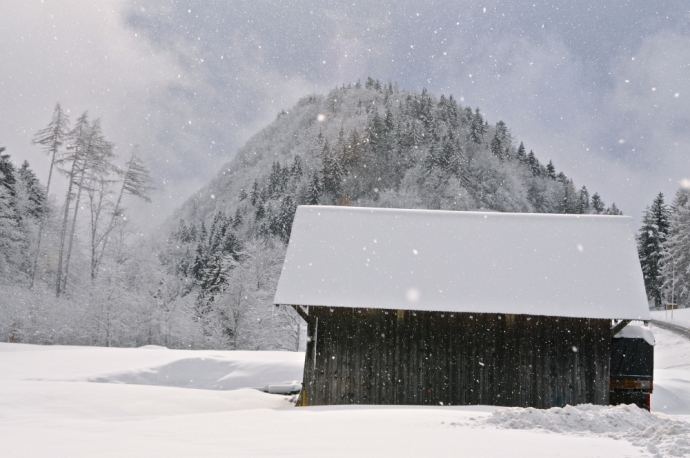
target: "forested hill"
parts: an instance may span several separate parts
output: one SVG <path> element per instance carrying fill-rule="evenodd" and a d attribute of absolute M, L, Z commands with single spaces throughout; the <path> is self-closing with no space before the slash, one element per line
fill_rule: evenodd
<path fill-rule="evenodd" d="M 518 212 L 589 213 L 619 213 L 613 204 L 607 209 L 596 193 L 591 198 L 585 188 L 577 189 L 573 181 L 555 169 L 552 163 L 544 164 L 513 137 L 504 122 L 489 125 L 478 110 L 460 106 L 453 98 L 399 90 L 394 86 L 369 79 L 363 87 L 358 84 L 337 89 L 326 96 L 307 96 L 252 138 L 214 180 L 179 209 L 170 224 L 167 241 L 160 258 L 167 271 L 168 303 L 187 303 L 180 341 L 201 340 L 206 347 L 249 348 L 297 348 L 302 322 L 290 308 L 271 306 L 297 204 L 317 204 L 458 210 L 484 209 Z"/>
<path fill-rule="evenodd" d="M 365 85 L 356 84 L 341 87 L 324 96 L 312 95 L 303 98 L 291 110 L 281 112 L 274 122 L 252 137 L 211 183 L 196 194 L 174 214 L 174 225 L 181 219 L 198 224 L 203 221 L 210 223 L 216 213 L 222 212 L 229 217 L 240 216 L 239 232 L 246 236 L 272 234 L 285 237 L 294 207 L 301 204 L 345 204 L 361 206 L 458 210 L 486 209 L 510 212 L 587 213 L 619 213 L 614 204 L 607 209 L 597 193 L 591 196 L 585 187 L 578 188 L 572 179 L 557 171 L 551 162 L 543 163 L 516 138 L 502 120 L 490 125 L 479 110 L 461 106 L 452 96 L 438 98 L 424 90 L 420 93 L 401 89 L 369 78 Z"/>
<path fill-rule="evenodd" d="M 17 169 L 6 154 L 0 154 L 0 290 L 10 292 L 0 296 L 0 340 L 33 343 L 132 346 L 152 344 L 181 348 L 298 349 L 304 323 L 291 308 L 272 305 L 297 204 L 318 204 L 459 210 L 484 209 L 521 212 L 619 213 L 613 204 L 607 209 L 597 194 L 591 195 L 548 163 L 544 164 L 518 141 L 501 121 L 488 125 L 479 110 L 461 106 L 452 98 L 408 91 L 370 79 L 364 84 L 338 88 L 325 96 L 306 96 L 250 140 L 212 182 L 181 207 L 170 221 L 162 243 L 132 236 L 132 230 L 119 202 L 123 194 L 146 198 L 148 172 L 133 151 L 124 174 L 115 174 L 109 164 L 113 146 L 101 134 L 100 123 L 81 116 L 72 130 L 58 104 L 48 127 L 37 134 L 34 141 L 56 158 L 56 169 L 65 173 L 80 190 L 66 194 L 63 206 L 54 208 L 27 165 Z M 661 248 L 652 246 L 654 219 L 644 229 L 646 244 L 644 258 L 653 277 Z M 686 217 L 667 227 L 684 227 Z M 63 144 L 83 145 L 78 150 L 63 148 Z M 76 211 L 84 208 L 80 220 Z"/>

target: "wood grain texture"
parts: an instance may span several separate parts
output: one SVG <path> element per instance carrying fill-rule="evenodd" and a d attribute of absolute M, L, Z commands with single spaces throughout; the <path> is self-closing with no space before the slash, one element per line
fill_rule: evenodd
<path fill-rule="evenodd" d="M 609 392 L 610 320 L 516 315 L 405 311 L 378 309 L 313 307 L 309 309 L 307 349 L 305 359 L 303 396 L 307 405 L 365 404 L 448 405 L 474 405 L 478 404 L 545 408 L 586 403 L 607 405 Z"/>

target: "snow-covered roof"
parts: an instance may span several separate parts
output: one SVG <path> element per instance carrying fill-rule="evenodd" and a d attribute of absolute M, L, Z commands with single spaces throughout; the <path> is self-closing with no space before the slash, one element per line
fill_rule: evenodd
<path fill-rule="evenodd" d="M 613 337 L 617 338 L 640 339 L 644 339 L 648 343 L 653 346 L 655 345 L 655 339 L 651 329 L 645 326 L 638 324 L 633 324 L 631 323 L 626 326 L 618 333 Z"/>
<path fill-rule="evenodd" d="M 319 206 L 299 206 L 296 213 L 285 261 L 274 300 L 275 304 L 288 304 L 460 312 L 523 314 L 591 318 L 649 319 L 648 306 L 630 218 L 617 216 L 561 215 L 413 210 Z"/>

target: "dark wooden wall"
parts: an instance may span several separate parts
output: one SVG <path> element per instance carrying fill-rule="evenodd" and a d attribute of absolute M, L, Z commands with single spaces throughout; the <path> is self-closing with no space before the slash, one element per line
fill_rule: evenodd
<path fill-rule="evenodd" d="M 515 315 L 398 311 L 394 310 L 310 307 L 308 321 L 308 342 L 305 360 L 303 405 L 363 404 L 454 405 L 495 405 L 545 408 L 586 403 L 607 405 L 609 396 L 610 320 Z"/>

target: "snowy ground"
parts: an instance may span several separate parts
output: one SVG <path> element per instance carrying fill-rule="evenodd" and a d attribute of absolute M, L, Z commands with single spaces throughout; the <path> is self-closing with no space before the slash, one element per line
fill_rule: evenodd
<path fill-rule="evenodd" d="M 652 319 L 656 320 L 667 321 L 674 324 L 688 328 L 690 328 L 690 308 L 686 309 L 682 309 L 663 311 L 654 311 L 650 312 Z"/>
<path fill-rule="evenodd" d="M 532 409 L 498 409 L 491 407 L 327 407 L 294 408 L 284 396 L 266 394 L 250 388 L 272 383 L 300 379 L 303 354 L 282 352 L 234 352 L 170 350 L 158 348 L 126 349 L 83 347 L 47 347 L 0 343 L 0 447 L 3 456 L 95 457 L 100 456 L 457 456 L 594 457 L 681 456 L 690 452 L 690 342 L 666 331 L 654 329 L 657 340 L 655 392 L 652 401 L 654 415 L 629 407 L 582 407 L 540 411 Z"/>

